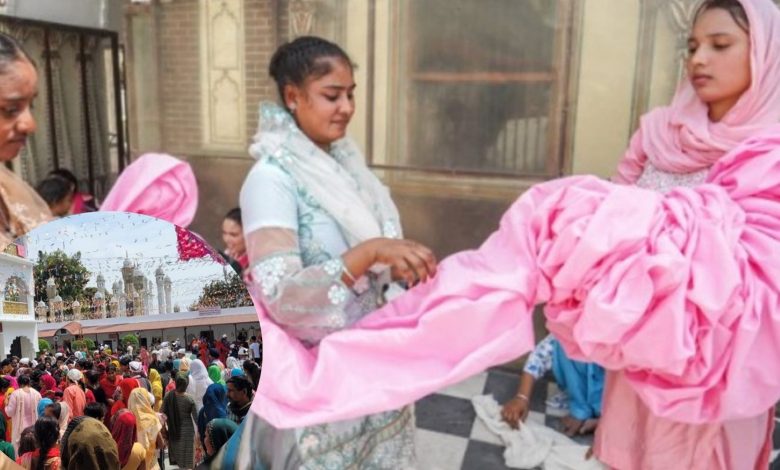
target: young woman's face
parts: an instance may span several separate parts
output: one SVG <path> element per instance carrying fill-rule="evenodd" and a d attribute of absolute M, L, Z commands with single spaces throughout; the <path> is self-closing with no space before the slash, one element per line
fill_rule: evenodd
<path fill-rule="evenodd" d="M 9 161 L 15 157 L 26 143 L 27 139 L 36 129 L 36 124 L 32 114 L 32 103 L 37 94 L 37 72 L 31 63 L 26 60 L 18 60 L 8 65 L 6 72 L 0 78 L 0 162 Z"/>
<path fill-rule="evenodd" d="M 292 110 L 299 127 L 312 141 L 323 149 L 327 149 L 330 144 L 346 135 L 346 130 L 355 110 L 354 97 L 355 84 L 351 67 L 342 60 L 334 59 L 323 59 L 330 60 L 332 71 L 320 78 L 307 80 L 303 87 L 288 86 L 285 94 L 286 106 Z"/>
<path fill-rule="evenodd" d="M 693 27 L 689 42 L 689 57 L 687 65 L 688 76 L 698 96 L 710 109 L 710 118 L 714 121 L 718 121 L 735 105 L 739 98 L 749 87 L 751 83 L 750 58 L 750 41 L 749 34 L 741 28 L 728 11 L 718 8 L 714 8 L 701 13 Z"/>
<path fill-rule="evenodd" d="M 242 226 L 235 221 L 227 218 L 223 220 L 222 227 L 222 238 L 226 248 L 231 256 L 238 256 L 242 254 L 246 251 L 244 241 Z"/>

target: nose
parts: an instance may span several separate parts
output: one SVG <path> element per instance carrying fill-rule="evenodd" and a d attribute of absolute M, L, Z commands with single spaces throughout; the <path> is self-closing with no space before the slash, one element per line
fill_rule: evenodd
<path fill-rule="evenodd" d="M 20 114 L 16 124 L 16 131 L 21 134 L 28 135 L 34 133 L 37 127 L 35 119 L 33 115 L 30 107 L 29 106 Z"/>
<path fill-rule="evenodd" d="M 690 57 L 689 61 L 692 66 L 702 65 L 706 64 L 708 58 L 708 54 L 706 50 L 707 48 L 703 46 L 699 46 Z"/>
<path fill-rule="evenodd" d="M 340 101 L 339 111 L 350 116 L 353 114 L 355 107 L 353 99 L 346 95 L 344 95 Z"/>

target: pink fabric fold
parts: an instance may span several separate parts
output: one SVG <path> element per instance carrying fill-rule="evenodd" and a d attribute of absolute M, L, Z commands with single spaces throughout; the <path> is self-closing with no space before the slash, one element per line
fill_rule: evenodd
<path fill-rule="evenodd" d="M 100 208 L 101 211 L 129 212 L 152 216 L 186 228 L 191 223 L 197 210 L 198 196 L 197 182 L 189 164 L 169 155 L 149 153 L 142 156 L 131 163 L 120 175 Z"/>
<path fill-rule="evenodd" d="M 309 350 L 287 335 L 259 309 L 265 349 L 269 351 L 253 410 L 276 427 L 287 428 L 336 421 L 400 407 L 494 365 L 514 359 L 533 348 L 532 307 L 545 301 L 548 326 L 574 359 L 599 363 L 609 370 L 623 370 L 630 385 L 654 414 L 680 422 L 699 423 L 751 417 L 765 413 L 780 397 L 780 349 L 780 173 L 780 131 L 739 145 L 714 166 L 704 186 L 676 189 L 667 194 L 610 183 L 590 176 L 561 179 L 539 185 L 524 194 L 505 214 L 497 231 L 477 250 L 459 253 L 443 261 L 436 277 L 361 320 L 354 328 L 330 334 L 315 348 Z"/>

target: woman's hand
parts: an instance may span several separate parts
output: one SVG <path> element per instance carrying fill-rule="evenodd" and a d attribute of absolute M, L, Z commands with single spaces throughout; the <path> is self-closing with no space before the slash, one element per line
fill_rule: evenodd
<path fill-rule="evenodd" d="M 525 421 L 529 412 L 529 403 L 527 398 L 519 396 L 516 396 L 504 404 L 501 411 L 502 419 L 510 425 L 514 429 L 518 429 L 520 421 Z"/>
<path fill-rule="evenodd" d="M 359 278 L 372 266 L 376 264 L 383 264 L 391 268 L 391 276 L 394 281 L 406 281 L 410 287 L 420 282 L 426 281 L 436 274 L 437 261 L 432 251 L 428 248 L 414 241 L 383 238 L 374 238 L 358 245 L 346 252 L 342 257 L 350 276 L 345 275 L 341 278 L 346 284 L 351 286 L 352 278 Z"/>
<path fill-rule="evenodd" d="M 414 241 L 381 238 L 373 240 L 374 246 L 374 264 L 379 263 L 390 266 L 392 279 L 396 281 L 405 281 L 410 287 L 427 280 L 435 275 L 437 266 L 437 261 L 432 251 L 425 246 Z"/>

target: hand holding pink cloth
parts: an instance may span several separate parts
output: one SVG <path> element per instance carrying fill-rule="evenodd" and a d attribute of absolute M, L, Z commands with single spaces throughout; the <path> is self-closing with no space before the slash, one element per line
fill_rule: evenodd
<path fill-rule="evenodd" d="M 269 352 L 253 410 L 276 427 L 287 428 L 341 420 L 399 407 L 490 367 L 516 358 L 533 347 L 532 307 L 545 301 L 548 326 L 574 359 L 599 363 L 609 370 L 624 370 L 630 384 L 654 414 L 685 423 L 713 422 L 761 415 L 780 398 L 780 364 L 767 358 L 780 357 L 780 162 L 780 133 L 776 128 L 766 137 L 752 139 L 737 147 L 714 166 L 705 185 L 689 189 L 681 188 L 664 195 L 653 191 L 610 183 L 593 177 L 572 177 L 538 185 L 522 196 L 503 217 L 500 228 L 477 250 L 459 253 L 443 261 L 435 279 L 416 288 L 360 321 L 354 328 L 330 334 L 316 348 L 306 349 L 260 312 L 265 347 Z"/>
<path fill-rule="evenodd" d="M 120 175 L 100 208 L 101 211 L 115 211 L 137 213 L 162 219 L 182 227 L 187 227 L 192 221 L 197 210 L 198 196 L 197 182 L 189 164 L 169 155 L 148 153 L 142 156 L 131 163 Z"/>

